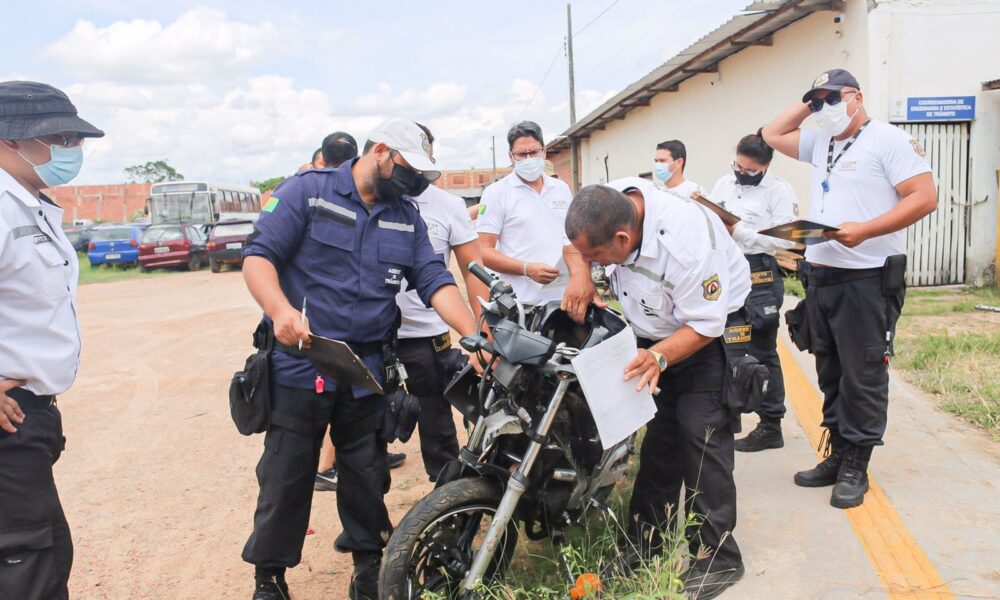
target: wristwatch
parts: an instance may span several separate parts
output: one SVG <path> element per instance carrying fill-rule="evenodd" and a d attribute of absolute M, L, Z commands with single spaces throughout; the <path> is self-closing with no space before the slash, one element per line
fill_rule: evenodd
<path fill-rule="evenodd" d="M 660 352 L 656 350 L 652 349 L 648 349 L 648 352 L 653 356 L 656 361 L 659 368 L 660 373 L 664 372 L 668 368 L 668 363 L 666 357 Z"/>

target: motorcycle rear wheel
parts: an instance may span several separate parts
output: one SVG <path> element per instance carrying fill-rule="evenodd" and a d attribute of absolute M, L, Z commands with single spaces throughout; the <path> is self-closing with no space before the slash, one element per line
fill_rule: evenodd
<path fill-rule="evenodd" d="M 424 592 L 430 591 L 449 599 L 467 598 L 461 592 L 461 582 L 471 566 L 473 556 L 480 546 L 501 498 L 502 493 L 498 483 L 478 478 L 467 478 L 448 483 L 434 490 L 412 507 L 395 529 L 385 550 L 380 575 L 380 600 L 408 600 L 421 598 Z M 509 564 L 517 544 L 518 534 L 516 523 L 512 520 L 508 525 L 483 578 L 487 582 L 501 575 Z"/>

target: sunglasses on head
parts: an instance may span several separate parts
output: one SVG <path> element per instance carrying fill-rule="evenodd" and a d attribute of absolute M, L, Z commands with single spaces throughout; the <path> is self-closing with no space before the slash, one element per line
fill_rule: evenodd
<path fill-rule="evenodd" d="M 823 104 L 825 103 L 832 106 L 839 104 L 842 100 L 842 93 L 839 91 L 831 91 L 823 98 L 812 98 L 808 103 L 809 110 L 813 113 L 819 112 L 823 108 Z M 848 91 L 843 93 L 843 95 L 858 93 L 855 91 Z"/>

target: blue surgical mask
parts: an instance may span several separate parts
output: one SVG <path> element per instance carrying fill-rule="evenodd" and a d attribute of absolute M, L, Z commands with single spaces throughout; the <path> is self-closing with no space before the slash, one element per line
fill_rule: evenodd
<path fill-rule="evenodd" d="M 66 184 L 75 178 L 81 170 L 83 159 L 82 146 L 67 147 L 54 145 L 49 145 L 51 156 L 50 161 L 37 165 L 18 152 L 19 156 L 34 167 L 35 172 L 46 186 L 51 187 Z M 34 138 L 36 142 L 45 144 Z"/>
<path fill-rule="evenodd" d="M 515 161 L 514 165 L 514 169 L 518 176 L 524 180 L 530 182 L 536 181 L 542 174 L 544 170 L 544 157 L 538 157 L 530 158 L 519 161 Z"/>
<path fill-rule="evenodd" d="M 674 173 L 671 168 L 674 163 L 665 163 L 655 162 L 653 169 L 654 174 L 657 179 L 663 182 L 669 181 L 672 177 Z"/>

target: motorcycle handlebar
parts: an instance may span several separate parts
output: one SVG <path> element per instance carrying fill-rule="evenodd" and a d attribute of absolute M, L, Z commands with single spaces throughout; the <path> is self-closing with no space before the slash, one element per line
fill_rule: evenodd
<path fill-rule="evenodd" d="M 477 263 L 473 261 L 469 263 L 467 267 L 469 271 L 488 287 L 490 287 L 496 280 L 492 275 Z"/>

